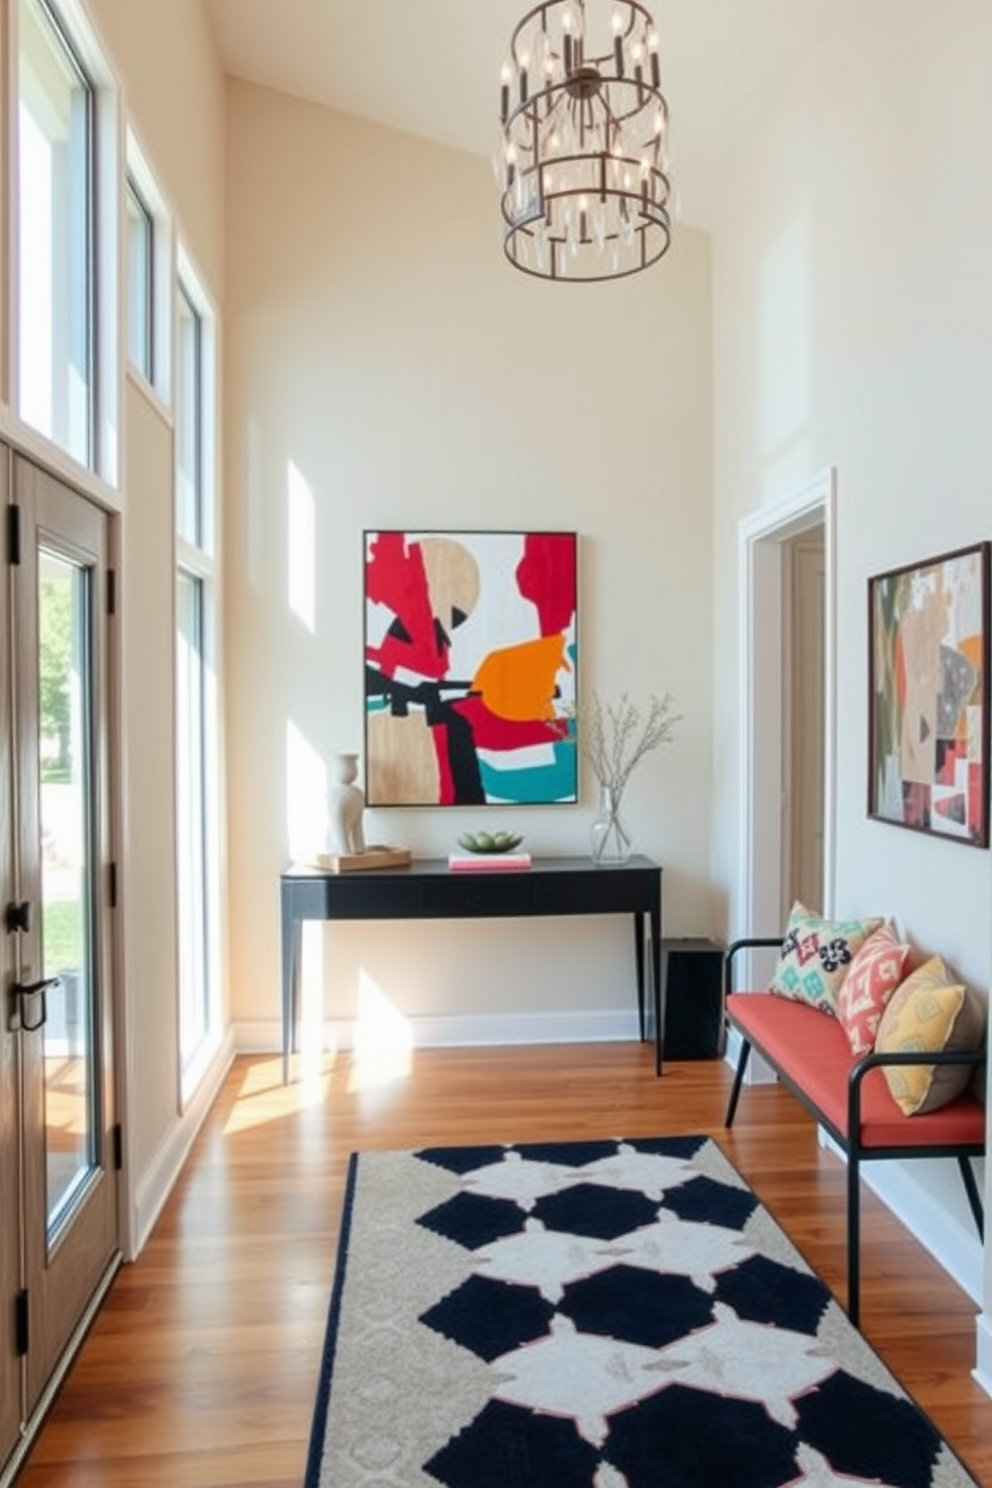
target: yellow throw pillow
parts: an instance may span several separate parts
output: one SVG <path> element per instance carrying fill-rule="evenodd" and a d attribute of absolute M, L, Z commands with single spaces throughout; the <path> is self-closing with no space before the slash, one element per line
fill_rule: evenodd
<path fill-rule="evenodd" d="M 875 1043 L 875 1052 L 910 1052 L 971 1051 L 981 1047 L 985 1026 L 985 1009 L 979 998 L 962 984 L 951 982 L 941 957 L 935 955 L 916 970 L 895 990 L 882 1015 Z M 893 1098 L 906 1115 L 921 1114 L 948 1104 L 967 1087 L 975 1067 L 949 1064 L 882 1067 Z"/>

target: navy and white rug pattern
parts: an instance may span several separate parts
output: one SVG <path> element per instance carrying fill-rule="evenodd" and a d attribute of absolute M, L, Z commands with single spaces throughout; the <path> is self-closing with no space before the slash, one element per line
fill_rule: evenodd
<path fill-rule="evenodd" d="M 971 1478 L 711 1140 L 690 1137 L 366 1153 L 353 1159 L 307 1469 L 306 1488 L 660 1488 L 976 1488 Z"/>

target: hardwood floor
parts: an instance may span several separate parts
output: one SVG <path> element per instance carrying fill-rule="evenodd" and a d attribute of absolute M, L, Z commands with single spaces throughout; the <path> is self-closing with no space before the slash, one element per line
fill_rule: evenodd
<path fill-rule="evenodd" d="M 18 1484 L 28 1488 L 300 1488 L 330 1287 L 347 1156 L 354 1149 L 409 1148 L 425 1144 L 702 1132 L 712 1134 L 826 1282 L 844 1295 L 843 1168 L 818 1146 L 813 1125 L 789 1096 L 774 1087 L 746 1090 L 731 1134 L 721 1127 L 730 1072 L 718 1061 L 671 1064 L 657 1081 L 649 1046 L 614 1044 L 513 1049 L 415 1051 L 409 1073 L 367 1070 L 340 1056 L 282 1086 L 279 1059 L 238 1059 L 152 1236 L 137 1262 L 122 1270 L 62 1390 Z M 882 1357 L 966 1462 L 982 1488 L 992 1488 L 992 1402 L 973 1380 L 976 1306 L 869 1193 L 864 1208 L 863 1329 Z"/>

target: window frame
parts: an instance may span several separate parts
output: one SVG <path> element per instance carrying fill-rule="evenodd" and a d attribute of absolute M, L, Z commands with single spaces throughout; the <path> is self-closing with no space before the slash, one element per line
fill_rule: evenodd
<path fill-rule="evenodd" d="M 70 122 L 79 114 L 78 129 L 71 122 L 67 139 L 66 194 L 51 201 L 51 207 L 67 206 L 69 215 L 60 232 L 57 220 L 50 223 L 49 243 L 53 245 L 64 235 L 68 245 L 65 265 L 67 281 L 80 277 L 83 286 L 78 294 L 70 293 L 64 306 L 50 299 L 51 321 L 50 347 L 61 355 L 52 357 L 52 373 L 48 388 L 51 427 L 47 429 L 24 414 L 25 397 L 23 351 L 26 337 L 19 337 L 14 380 L 18 412 L 29 426 L 87 468 L 94 469 L 97 444 L 98 410 L 97 368 L 99 363 L 96 305 L 97 297 L 96 171 L 95 164 L 97 124 L 96 87 L 70 29 L 50 0 L 18 0 L 18 27 L 25 7 L 31 9 L 49 44 L 54 68 L 70 82 L 69 105 Z M 16 70 L 17 128 L 16 169 L 17 178 L 18 272 L 16 305 L 18 325 L 23 333 L 25 280 L 23 246 L 26 212 L 21 188 L 24 161 L 22 111 L 31 108 L 26 85 L 26 54 L 19 28 Z M 84 370 L 86 397 L 85 416 L 77 430 L 67 389 L 60 386 L 67 368 L 75 366 Z M 40 80 L 35 105 L 47 109 L 52 98 Z M 47 133 L 39 112 L 35 117 L 46 138 L 54 136 L 54 121 Z M 82 213 L 81 232 L 72 223 L 77 210 Z M 77 189 L 83 197 L 80 205 L 75 198 Z"/>
<path fill-rule="evenodd" d="M 133 173 L 127 169 L 124 186 L 124 218 L 127 241 L 125 256 L 126 271 L 122 276 L 125 300 L 126 340 L 129 367 L 141 373 L 149 384 L 153 384 L 156 358 L 155 287 L 156 273 L 155 256 L 155 241 L 156 227 L 154 213 Z M 132 225 L 135 220 L 141 224 L 143 235 L 141 246 L 139 283 L 135 282 L 134 267 L 136 255 L 133 250 Z M 136 325 L 141 327 L 140 346 L 136 344 Z"/>
<path fill-rule="evenodd" d="M 178 586 L 182 577 L 194 580 L 199 598 L 199 696 L 201 732 L 199 755 L 201 819 L 193 824 L 200 856 L 202 919 L 192 932 L 201 936 L 203 1036 L 195 1049 L 187 1049 L 182 1024 L 187 988 L 179 987 L 179 1062 L 181 1107 L 190 1100 L 220 1043 L 223 1029 L 220 864 L 221 818 L 220 785 L 218 578 L 215 549 L 217 518 L 216 439 L 217 400 L 216 315 L 189 258 L 180 243 L 174 287 L 174 381 L 173 400 L 176 449 L 175 548 L 177 679 L 176 694 L 177 792 L 182 719 L 179 692 L 179 633 Z M 179 491 L 184 391 L 182 384 L 184 363 L 179 324 L 182 305 L 191 309 L 196 330 L 194 345 L 193 452 L 196 516 L 194 541 L 181 531 Z M 191 933 L 191 910 L 183 908 L 183 823 L 177 810 L 177 883 L 179 964 L 182 971 L 186 951 L 182 936 Z"/>
<path fill-rule="evenodd" d="M 86 80 L 89 92 L 89 134 L 88 157 L 89 207 L 87 229 L 89 287 L 87 365 L 89 381 L 88 454 L 83 462 L 67 442 L 50 436 L 22 417 L 20 409 L 21 321 L 21 151 L 19 130 L 20 66 L 20 4 L 14 0 L 7 8 L 7 38 L 11 60 L 7 72 L 11 90 L 10 133 L 6 175 L 12 230 L 9 238 L 4 312 L 7 325 L 7 356 L 3 360 L 3 395 L 18 426 L 16 436 L 24 449 L 33 449 L 54 468 L 61 468 L 69 479 L 95 477 L 101 498 L 111 504 L 120 482 L 121 356 L 119 336 L 120 216 L 119 185 L 123 171 L 120 147 L 121 89 L 83 0 L 35 0 L 36 7 L 51 25 L 60 46 L 67 50 L 75 70 Z"/>
<path fill-rule="evenodd" d="M 133 129 L 127 128 L 125 152 L 126 167 L 122 209 L 126 218 L 128 189 L 133 190 L 149 214 L 151 230 L 151 269 L 149 303 L 151 318 L 151 349 L 150 366 L 146 369 L 135 363 L 128 352 L 125 356 L 126 371 L 147 391 L 153 392 L 165 411 L 172 406 L 172 355 L 175 264 L 174 228 L 171 212 Z M 122 317 L 124 321 L 124 343 L 129 349 L 131 301 L 127 273 L 122 275 Z"/>

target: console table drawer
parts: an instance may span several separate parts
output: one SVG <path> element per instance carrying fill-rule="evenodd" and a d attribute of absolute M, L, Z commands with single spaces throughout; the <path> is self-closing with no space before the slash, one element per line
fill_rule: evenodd
<path fill-rule="evenodd" d="M 416 881 L 404 879 L 399 872 L 395 875 L 376 877 L 367 874 L 339 875 L 329 887 L 325 884 L 325 894 L 328 901 L 324 916 L 329 918 L 350 919 L 415 918 L 418 912 L 419 900 Z M 331 910 L 330 898 L 333 892 L 333 914 Z"/>
<path fill-rule="evenodd" d="M 535 880 L 535 912 L 542 914 L 586 914 L 649 911 L 659 895 L 657 877 L 653 884 L 651 874 L 643 874 L 643 890 L 638 876 L 618 870 L 614 878 L 608 869 L 588 879 L 577 873 Z"/>
<path fill-rule="evenodd" d="M 419 902 L 420 912 L 426 916 L 455 917 L 528 915 L 534 913 L 534 887 L 527 870 L 480 870 L 474 871 L 454 872 L 448 877 L 421 880 Z"/>

